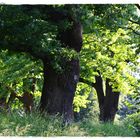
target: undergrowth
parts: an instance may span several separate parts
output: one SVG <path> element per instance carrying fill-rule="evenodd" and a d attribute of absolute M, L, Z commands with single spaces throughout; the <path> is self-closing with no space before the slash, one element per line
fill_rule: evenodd
<path fill-rule="evenodd" d="M 110 123 L 102 124 L 98 122 L 97 117 L 91 118 L 86 118 L 81 121 L 77 122 L 74 123 L 68 126 L 63 126 L 62 123 L 62 118 L 59 116 L 50 116 L 46 115 L 42 116 L 38 113 L 26 114 L 20 114 L 16 112 L 12 112 L 14 113 L 1 113 L 0 116 L 0 136 L 48 136 L 128 136 L 136 136 L 135 132 L 124 123 L 119 121 L 117 121 L 113 124 Z"/>

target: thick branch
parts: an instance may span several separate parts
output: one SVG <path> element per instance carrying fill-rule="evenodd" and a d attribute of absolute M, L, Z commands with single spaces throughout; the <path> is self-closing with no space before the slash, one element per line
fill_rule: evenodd
<path fill-rule="evenodd" d="M 100 105 L 104 102 L 104 94 L 103 89 L 102 80 L 101 76 L 95 76 L 96 82 L 97 83 L 94 83 L 88 80 L 84 79 L 81 77 L 79 78 L 79 82 L 85 83 L 86 84 L 90 86 L 95 88 L 96 91 L 98 96 L 98 100 Z"/>
<path fill-rule="evenodd" d="M 140 25 L 140 22 L 138 21 L 139 22 L 129 19 L 130 22 Z"/>
<path fill-rule="evenodd" d="M 5 43 L 6 42 L 0 42 L 0 50 L 3 49 L 8 49 L 10 51 L 16 52 L 20 52 L 27 53 L 38 59 L 45 59 L 49 61 L 49 56 L 44 52 L 38 49 L 34 50 L 33 46 L 28 46 L 25 44 L 16 44 L 18 43 L 15 44 L 10 42 L 9 44 L 9 42 Z"/>
<path fill-rule="evenodd" d="M 140 5 L 139 4 L 135 4 L 138 9 L 140 10 Z"/>
<path fill-rule="evenodd" d="M 92 82 L 81 77 L 79 78 L 79 82 L 80 82 L 84 83 L 92 87 L 95 87 L 95 83 Z"/>
<path fill-rule="evenodd" d="M 137 34 L 135 35 L 140 35 L 140 32 L 138 32 L 133 29 L 129 27 L 126 29 L 129 29 L 133 31 L 133 33 Z"/>

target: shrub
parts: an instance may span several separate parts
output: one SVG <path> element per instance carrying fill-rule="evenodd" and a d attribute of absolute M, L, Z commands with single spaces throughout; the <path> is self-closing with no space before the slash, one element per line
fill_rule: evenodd
<path fill-rule="evenodd" d="M 140 112 L 138 113 L 137 113 L 130 115 L 126 118 L 126 124 L 127 124 L 129 128 L 131 128 L 136 132 L 137 136 L 140 136 Z"/>

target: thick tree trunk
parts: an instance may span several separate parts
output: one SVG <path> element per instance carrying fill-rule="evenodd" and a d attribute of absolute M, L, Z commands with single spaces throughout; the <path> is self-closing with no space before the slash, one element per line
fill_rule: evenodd
<path fill-rule="evenodd" d="M 95 87 L 97 94 L 99 105 L 100 112 L 99 119 L 100 121 L 105 122 L 114 122 L 115 116 L 118 109 L 119 96 L 119 92 L 113 92 L 111 85 L 109 85 L 109 79 L 106 80 L 106 95 L 104 95 L 102 80 L 102 77 L 100 76 L 96 76 L 95 78 L 96 80 Z"/>
<path fill-rule="evenodd" d="M 64 71 L 61 74 L 56 72 L 52 67 L 51 65 L 47 64 L 47 62 L 45 60 L 43 61 L 44 65 L 44 82 L 43 87 L 41 100 L 40 105 L 41 110 L 43 111 L 48 110 L 46 111 L 50 114 L 55 114 L 59 113 L 63 115 L 65 124 L 68 123 L 72 122 L 73 118 L 73 106 L 72 106 L 77 84 L 79 80 L 79 60 L 72 58 L 72 60 L 67 60 L 66 62 L 64 57 L 65 65 Z M 81 49 L 82 45 L 82 40 L 81 27 L 80 23 L 73 23 L 73 26 L 67 30 L 61 31 L 60 32 L 57 39 L 61 41 L 63 47 L 74 49 L 78 54 Z"/>
<path fill-rule="evenodd" d="M 67 64 L 68 65 L 69 63 L 69 69 L 67 72 L 66 70 L 61 74 L 59 74 L 56 72 L 50 67 L 48 68 L 46 64 L 44 62 L 44 82 L 42 94 L 41 101 L 41 110 L 43 111 L 48 110 L 46 111 L 50 114 L 56 114 L 58 113 L 64 116 L 64 119 L 65 123 L 70 123 L 73 119 L 73 108 L 72 103 L 73 105 L 73 100 L 75 93 L 76 87 L 79 77 L 79 61 L 77 60 L 73 60 Z"/>

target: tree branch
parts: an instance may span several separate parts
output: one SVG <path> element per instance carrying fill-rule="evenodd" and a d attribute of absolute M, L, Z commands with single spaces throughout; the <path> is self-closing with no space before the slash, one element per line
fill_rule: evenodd
<path fill-rule="evenodd" d="M 133 33 L 137 34 L 135 35 L 140 35 L 140 32 L 138 32 L 133 29 L 129 27 L 126 28 L 129 29 L 133 31 Z"/>
<path fill-rule="evenodd" d="M 49 57 L 45 52 L 38 49 L 34 50 L 33 46 L 27 46 L 26 44 L 22 44 L 14 43 L 16 44 L 9 42 L 2 42 L 1 40 L 0 45 L 0 50 L 3 49 L 8 49 L 9 51 L 16 52 L 27 53 L 34 57 L 38 59 L 45 59 L 49 61 L 50 58 Z"/>
<path fill-rule="evenodd" d="M 130 22 L 140 25 L 140 22 L 138 21 L 139 22 L 129 19 Z"/>
<path fill-rule="evenodd" d="M 84 83 L 92 87 L 95 87 L 95 83 L 92 82 L 81 77 L 79 78 L 79 82 L 80 82 Z"/>
<path fill-rule="evenodd" d="M 140 11 L 140 5 L 139 4 L 135 4 L 135 5 Z"/>
<path fill-rule="evenodd" d="M 120 25 L 120 28 L 132 30 L 134 34 L 139 35 L 140 35 L 140 32 L 138 32 L 133 29 L 129 27 L 121 27 Z"/>

